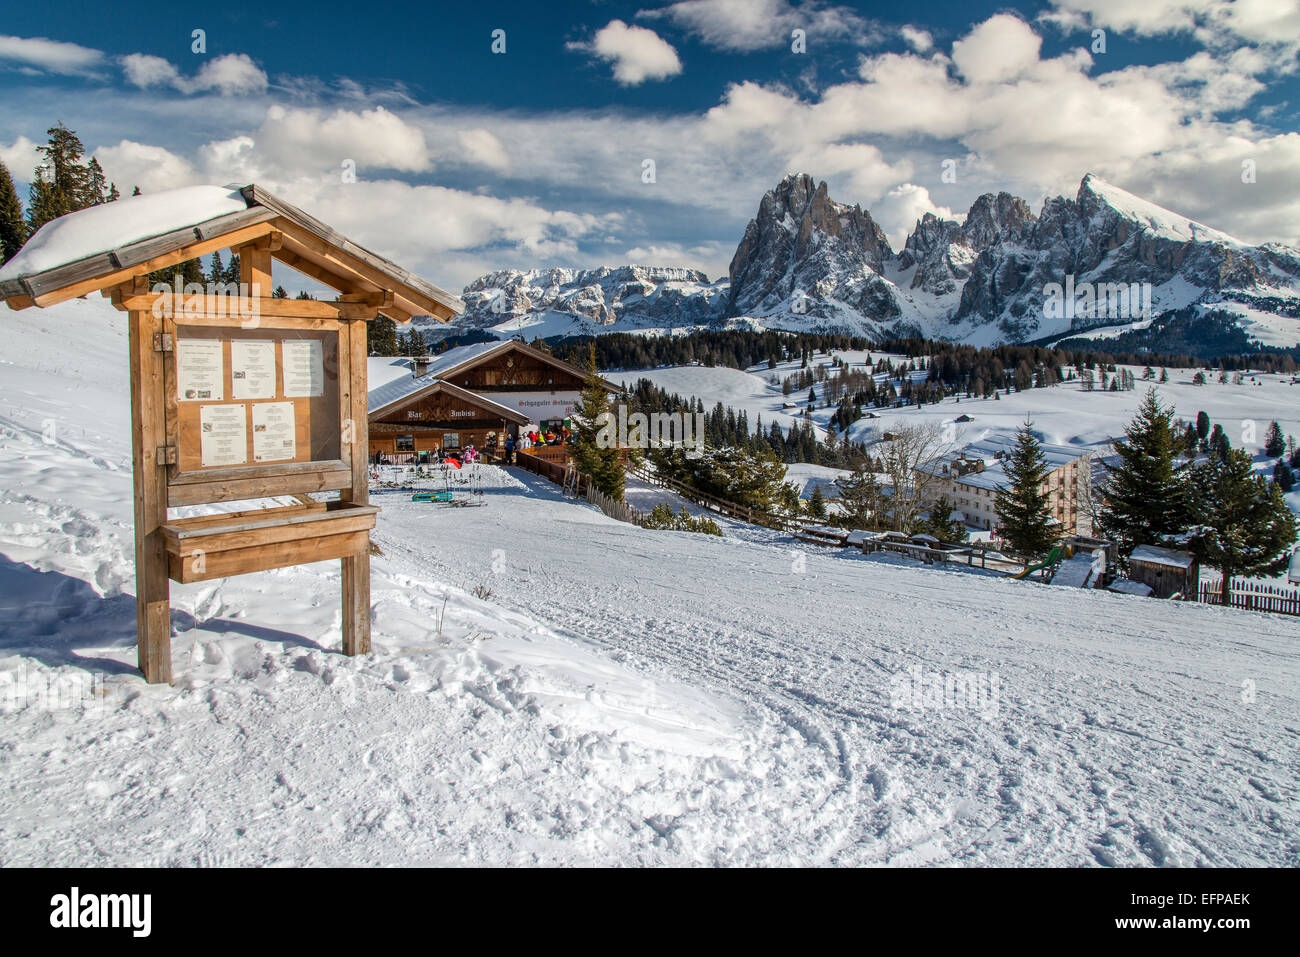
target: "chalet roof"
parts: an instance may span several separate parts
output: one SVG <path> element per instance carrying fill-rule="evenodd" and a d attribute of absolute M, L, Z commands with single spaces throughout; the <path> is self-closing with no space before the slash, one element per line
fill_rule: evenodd
<path fill-rule="evenodd" d="M 376 393 L 382 393 L 388 387 L 382 387 L 371 392 L 368 410 L 369 416 L 373 416 L 382 411 L 437 394 L 444 393 L 466 403 L 480 408 L 489 413 L 491 418 L 500 418 L 522 425 L 528 424 L 529 418 L 518 411 L 499 404 L 483 396 L 442 380 L 425 383 L 421 388 L 395 399 L 376 405 Z"/>
<path fill-rule="evenodd" d="M 511 351 L 523 353 L 580 378 L 585 378 L 587 371 L 516 340 L 505 340 L 454 347 L 433 360 L 422 376 L 402 376 L 370 390 L 368 397 L 369 414 L 373 415 L 378 411 L 415 396 L 438 382 L 450 380 L 491 359 Z M 607 381 L 606 388 L 611 392 L 620 391 Z"/>
<path fill-rule="evenodd" d="M 1190 568 L 1196 559 L 1188 552 L 1147 545 L 1143 545 L 1134 549 L 1130 556 L 1130 562 L 1137 562 L 1179 568 Z"/>
<path fill-rule="evenodd" d="M 393 291 L 395 306 L 381 310 L 402 322 L 416 315 L 431 315 L 444 320 L 464 310 L 463 300 L 352 241 L 315 218 L 254 183 L 243 187 L 196 186 L 122 199 L 70 213 L 45 224 L 0 271 L 0 296 L 16 308 L 47 305 L 116 285 L 153 268 L 151 262 L 188 247 L 196 247 L 195 256 L 226 247 L 219 242 L 227 235 L 244 242 L 255 234 L 281 233 L 281 244 L 272 251 L 276 259 L 343 292 Z"/>

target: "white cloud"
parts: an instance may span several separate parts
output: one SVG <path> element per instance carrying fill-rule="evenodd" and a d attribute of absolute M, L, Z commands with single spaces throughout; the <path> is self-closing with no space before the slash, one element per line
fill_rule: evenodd
<path fill-rule="evenodd" d="M 698 268 L 711 278 L 727 275 L 730 261 L 735 251 L 734 245 L 724 245 L 717 243 L 705 243 L 691 246 L 670 242 L 662 244 L 652 243 L 646 246 L 635 246 L 624 251 L 619 258 L 619 263 L 647 266 Z"/>
<path fill-rule="evenodd" d="M 932 35 L 928 31 L 909 25 L 903 25 L 899 31 L 901 36 L 911 49 L 919 53 L 926 53 L 934 47 Z"/>
<path fill-rule="evenodd" d="M 464 159 L 470 163 L 500 172 L 508 172 L 511 167 L 511 159 L 502 141 L 490 131 L 482 127 L 458 131 L 457 136 Z"/>
<path fill-rule="evenodd" d="M 96 148 L 95 154 L 110 181 L 116 184 L 123 195 L 129 195 L 136 185 L 145 193 L 153 193 L 182 186 L 203 184 L 205 180 L 190 162 L 162 147 L 123 139 L 116 145 Z"/>
<path fill-rule="evenodd" d="M 152 55 L 136 53 L 124 56 L 121 61 L 126 80 L 133 85 L 142 88 L 164 85 L 175 86 L 180 82 L 180 75 L 176 67 L 164 58 Z"/>
<path fill-rule="evenodd" d="M 19 135 L 13 143 L 7 146 L 0 144 L 0 160 L 10 172 L 14 179 L 29 183 L 33 180 L 35 169 L 41 159 L 36 150 L 37 144 L 26 137 Z"/>
<path fill-rule="evenodd" d="M 1018 76 L 1038 62 L 1041 39 L 1023 20 L 1008 14 L 997 14 L 976 26 L 967 36 L 953 44 L 952 59 L 960 73 L 969 81 L 975 83 L 995 83 Z"/>
<path fill-rule="evenodd" d="M 30 69 L 59 74 L 80 75 L 92 73 L 105 59 L 102 51 L 67 42 L 51 40 L 43 37 L 28 38 L 0 35 L 0 60 L 6 60 Z"/>
<path fill-rule="evenodd" d="M 175 66 L 163 58 L 139 53 L 122 57 L 122 69 L 128 82 L 140 88 L 163 86 L 173 88 L 185 94 L 215 91 L 225 95 L 241 95 L 263 92 L 268 86 L 267 75 L 245 54 L 227 54 L 204 62 L 194 77 L 183 77 Z"/>
<path fill-rule="evenodd" d="M 259 152 L 284 170 L 338 169 L 345 160 L 352 160 L 359 166 L 422 173 L 431 167 L 429 149 L 423 131 L 382 107 L 360 111 L 336 110 L 331 113 L 313 109 L 291 108 L 275 105 L 269 108 L 262 126 L 254 137 Z"/>
<path fill-rule="evenodd" d="M 725 50 L 745 52 L 790 45 L 793 29 L 803 29 L 809 38 L 825 38 L 858 43 L 878 42 L 879 32 L 875 26 L 848 7 L 822 4 L 816 0 L 807 0 L 795 9 L 787 0 L 682 0 L 662 8 L 641 10 L 636 14 L 641 19 L 667 19 L 711 46 Z"/>
<path fill-rule="evenodd" d="M 613 65 L 613 74 L 616 81 L 625 86 L 636 86 L 648 80 L 658 80 L 682 73 L 682 66 L 675 49 L 651 30 L 615 19 L 597 32 L 590 43 L 575 42 L 567 44 L 569 49 L 585 51 Z"/>
<path fill-rule="evenodd" d="M 942 219 L 950 220 L 958 217 L 951 208 L 933 203 L 928 188 L 909 182 L 890 189 L 883 198 L 871 206 L 871 214 L 886 232 L 892 248 L 899 250 L 903 248 L 906 238 L 924 214 L 931 213 Z"/>

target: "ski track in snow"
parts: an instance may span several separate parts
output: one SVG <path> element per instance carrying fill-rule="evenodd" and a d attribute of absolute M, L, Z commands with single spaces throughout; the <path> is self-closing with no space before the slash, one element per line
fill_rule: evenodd
<path fill-rule="evenodd" d="M 61 314 L 80 323 L 78 341 L 47 314 L 6 316 L 23 348 L 0 366 L 0 623 L 0 864 L 126 865 L 371 864 L 1296 865 L 1300 727 L 1295 619 L 1072 590 L 801 546 L 768 531 L 723 522 L 728 538 L 642 530 L 613 521 L 524 471 L 483 468 L 485 507 L 449 510 L 381 492 L 372 599 L 375 654 L 354 660 L 339 654 L 338 562 L 173 588 L 175 687 L 146 687 L 134 670 L 134 610 L 124 350 L 115 313 L 100 303 L 69 303 Z M 993 672 L 1001 679 L 997 713 L 893 708 L 889 682 L 915 665 L 928 673 Z M 92 707 L 48 708 L 3 697 L 13 682 L 94 676 L 102 683 Z M 53 355 L 80 374 L 75 386 L 50 382 Z M 42 424 L 52 417 L 61 427 L 47 445 Z"/>

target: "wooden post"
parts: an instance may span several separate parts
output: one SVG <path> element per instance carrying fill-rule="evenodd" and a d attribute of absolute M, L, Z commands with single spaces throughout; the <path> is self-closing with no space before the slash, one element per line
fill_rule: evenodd
<path fill-rule="evenodd" d="M 158 460 L 158 449 L 166 444 L 163 405 L 164 378 L 163 353 L 155 350 L 155 335 L 161 333 L 162 322 L 149 311 L 130 311 L 129 317 L 130 378 L 132 401 L 132 433 L 138 657 L 139 667 L 148 683 L 172 683 L 168 566 L 164 538 L 160 529 L 167 519 L 166 469 Z"/>
<path fill-rule="evenodd" d="M 343 491 L 340 497 L 358 504 L 368 504 L 368 404 L 367 381 L 367 322 L 359 320 L 347 322 L 341 345 L 347 349 L 347 361 L 339 363 L 348 373 L 345 383 L 350 392 L 350 414 L 343 425 L 353 439 L 346 451 L 352 470 L 352 488 Z M 365 548 L 359 553 L 342 559 L 342 651 L 347 655 L 369 654 L 371 646 L 369 536 Z"/>
<path fill-rule="evenodd" d="M 272 280 L 272 267 L 271 242 L 264 238 L 244 245 L 235 250 L 239 256 L 240 268 L 240 280 L 246 287 L 250 296 L 267 298 L 271 297 L 273 291 Z"/>

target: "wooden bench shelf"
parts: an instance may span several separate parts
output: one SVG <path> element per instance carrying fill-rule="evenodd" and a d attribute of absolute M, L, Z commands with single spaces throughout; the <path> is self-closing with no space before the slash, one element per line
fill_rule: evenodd
<path fill-rule="evenodd" d="M 374 527 L 379 507 L 348 502 L 334 502 L 308 506 L 298 506 L 173 520 L 161 526 L 167 554 L 169 578 L 177 582 L 188 583 L 323 560 L 338 559 L 368 553 L 370 529 Z"/>

